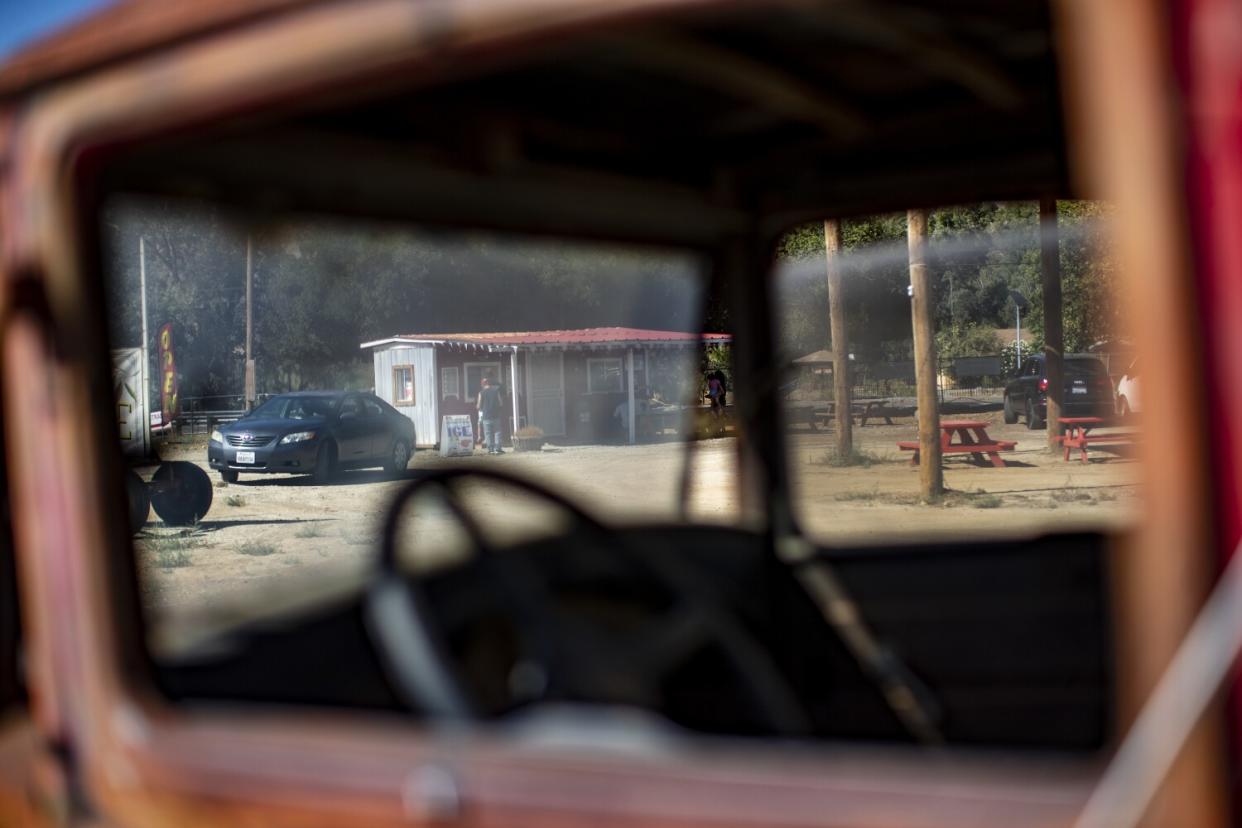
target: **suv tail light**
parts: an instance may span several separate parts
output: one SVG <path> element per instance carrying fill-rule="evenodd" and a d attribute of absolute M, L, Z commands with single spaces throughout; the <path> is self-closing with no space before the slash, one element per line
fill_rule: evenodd
<path fill-rule="evenodd" d="M 1048 382 L 1047 378 L 1042 378 L 1039 382 L 1039 390 L 1045 393 L 1048 387 Z"/>

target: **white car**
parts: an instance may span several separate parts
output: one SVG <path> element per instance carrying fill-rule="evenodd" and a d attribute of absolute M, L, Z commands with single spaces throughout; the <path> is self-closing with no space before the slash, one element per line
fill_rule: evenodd
<path fill-rule="evenodd" d="M 1137 359 L 1131 364 L 1118 382 L 1116 402 L 1118 414 L 1123 418 L 1139 412 L 1140 408 L 1139 397 L 1139 385 Z"/>

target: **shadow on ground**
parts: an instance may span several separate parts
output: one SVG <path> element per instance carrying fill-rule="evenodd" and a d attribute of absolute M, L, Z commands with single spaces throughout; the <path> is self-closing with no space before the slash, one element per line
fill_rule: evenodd
<path fill-rule="evenodd" d="M 402 475 L 391 475 L 384 471 L 376 469 L 340 472 L 330 483 L 322 485 L 315 483 L 310 475 L 270 475 L 241 478 L 229 486 L 240 486 L 245 488 L 280 487 L 294 487 L 327 488 L 342 486 L 364 485 L 385 482 L 400 482 L 418 479 L 429 474 L 429 470 L 420 469 L 414 470 L 406 470 Z"/>

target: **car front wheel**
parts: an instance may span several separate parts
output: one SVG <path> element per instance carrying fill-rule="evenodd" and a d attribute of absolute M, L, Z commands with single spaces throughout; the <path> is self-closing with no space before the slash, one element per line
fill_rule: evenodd
<path fill-rule="evenodd" d="M 393 447 L 385 464 L 385 469 L 388 474 L 394 476 L 398 476 L 404 473 L 408 465 L 410 458 L 410 451 L 407 443 L 401 439 L 394 442 Z"/>
<path fill-rule="evenodd" d="M 227 469 L 220 470 L 220 475 L 223 481 L 228 484 L 236 483 L 238 481 L 239 475 L 238 471 Z"/>
<path fill-rule="evenodd" d="M 1012 401 L 1009 395 L 1005 395 L 1003 406 L 1003 418 L 1005 423 L 1011 425 L 1017 423 L 1018 415 L 1014 409 Z"/>

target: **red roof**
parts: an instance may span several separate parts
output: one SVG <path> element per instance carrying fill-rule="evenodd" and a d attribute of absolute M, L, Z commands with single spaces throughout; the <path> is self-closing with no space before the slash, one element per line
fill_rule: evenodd
<path fill-rule="evenodd" d="M 362 344 L 363 348 L 402 342 L 445 343 L 487 346 L 583 345 L 668 344 L 701 342 L 707 344 L 723 344 L 731 341 L 731 335 L 720 333 L 700 333 L 618 327 L 595 328 L 525 332 L 494 332 L 407 334 Z"/>

